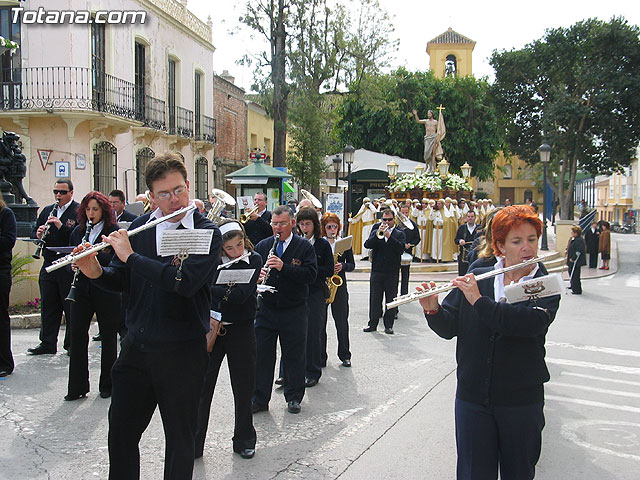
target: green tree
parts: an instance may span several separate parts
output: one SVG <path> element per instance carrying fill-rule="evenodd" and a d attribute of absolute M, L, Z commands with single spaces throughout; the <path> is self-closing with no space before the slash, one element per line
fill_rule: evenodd
<path fill-rule="evenodd" d="M 578 168 L 593 175 L 606 174 L 629 164 L 640 141 L 640 43 L 638 27 L 629 25 L 623 18 L 614 18 L 608 22 L 592 19 L 579 22 L 570 27 L 547 30 L 543 38 L 535 41 L 518 50 L 494 52 L 490 61 L 497 75 L 492 91 L 506 131 L 506 141 L 511 151 L 532 164 L 539 161 L 538 148 L 544 141 L 552 146 L 552 160 L 547 179 L 560 201 L 562 219 L 572 219 L 574 184 Z"/>
<path fill-rule="evenodd" d="M 473 166 L 472 175 L 484 180 L 493 176 L 493 160 L 501 145 L 501 138 L 497 123 L 497 118 L 489 93 L 489 84 L 484 80 L 478 80 L 470 76 L 465 77 L 438 79 L 430 72 L 410 72 L 402 68 L 388 75 L 369 75 L 363 79 L 358 93 L 345 98 L 339 109 L 339 119 L 336 125 L 336 135 L 341 143 L 351 142 L 356 148 L 362 148 L 419 161 L 423 160 L 423 145 L 424 127 L 413 119 L 412 110 L 416 109 L 421 117 L 426 117 L 427 110 L 433 110 L 436 117 L 438 113 L 436 106 L 443 105 L 447 133 L 442 145 L 446 157 L 451 164 L 451 170 L 460 173 L 459 167 L 466 162 Z"/>

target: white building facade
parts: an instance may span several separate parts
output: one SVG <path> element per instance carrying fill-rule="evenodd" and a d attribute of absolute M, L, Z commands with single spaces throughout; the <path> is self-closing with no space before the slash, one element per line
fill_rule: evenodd
<path fill-rule="evenodd" d="M 191 183 L 192 197 L 205 198 L 213 182 L 212 171 L 216 133 L 213 115 L 213 46 L 211 42 L 211 23 L 204 23 L 188 10 L 185 3 L 174 0 L 28 0 L 23 2 L 0 0 L 0 35 L 18 42 L 21 48 L 12 56 L 7 52 L 0 54 L 0 129 L 19 133 L 23 152 L 27 159 L 27 175 L 23 182 L 27 191 L 41 206 L 52 203 L 51 189 L 57 178 L 68 177 L 75 183 L 75 200 L 80 200 L 88 191 L 97 190 L 107 195 L 113 189 L 123 190 L 128 200 L 145 191 L 144 167 L 154 155 L 168 151 L 179 153 L 185 161 Z M 41 10 L 53 22 L 57 11 L 71 12 L 56 25 L 33 23 L 32 13 Z M 75 14 L 77 19 L 82 12 L 87 12 L 93 23 L 75 24 L 68 20 Z M 97 23 L 96 18 L 103 21 L 120 19 L 122 23 Z M 16 23 L 14 8 L 23 8 Z M 121 12 L 138 12 L 137 17 L 125 15 Z"/>

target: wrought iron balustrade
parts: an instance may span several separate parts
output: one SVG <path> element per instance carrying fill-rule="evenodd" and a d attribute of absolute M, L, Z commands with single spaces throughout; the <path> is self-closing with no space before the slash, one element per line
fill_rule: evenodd
<path fill-rule="evenodd" d="M 176 134 L 185 137 L 192 138 L 194 135 L 194 118 L 193 111 L 177 106 L 168 109 L 169 127 L 169 134 Z"/>
<path fill-rule="evenodd" d="M 196 118 L 195 131 L 195 139 L 200 141 L 204 141 L 212 143 L 216 143 L 216 120 L 210 117 L 202 115 L 198 118 Z"/>

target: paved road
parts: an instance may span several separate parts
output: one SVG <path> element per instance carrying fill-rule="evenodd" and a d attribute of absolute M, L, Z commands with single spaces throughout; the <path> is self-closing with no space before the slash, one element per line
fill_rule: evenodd
<path fill-rule="evenodd" d="M 455 390 L 454 342 L 444 341 L 428 330 L 417 304 L 403 305 L 394 336 L 360 331 L 367 318 L 368 283 L 352 281 L 350 288 L 352 301 L 351 330 L 353 368 L 342 368 L 336 356 L 335 331 L 330 328 L 329 363 L 318 385 L 308 390 L 299 415 L 288 414 L 280 390 L 275 390 L 269 411 L 254 416 L 259 439 L 254 460 L 244 460 L 230 451 L 233 422 L 232 398 L 226 368 L 220 374 L 204 457 L 195 464 L 194 478 L 251 479 L 449 479 L 455 477 L 455 444 L 453 432 L 453 398 Z M 553 379 L 548 386 L 544 443 L 537 479 L 635 479 L 640 462 L 640 323 L 638 319 L 640 276 L 640 236 L 616 235 L 622 261 L 618 274 L 583 282 L 584 296 L 566 295 L 548 337 L 548 360 Z M 22 353 L 37 342 L 37 330 L 14 331 L 15 374 L 0 382 L 0 479 L 77 479 L 106 478 L 108 467 L 106 445 L 108 400 L 100 399 L 95 391 L 85 400 L 65 403 L 68 358 L 64 355 L 29 357 Z M 160 419 L 157 413 L 141 442 L 143 479 L 162 479 L 164 443 Z M 92 385 L 98 381 L 99 345 L 90 345 Z"/>

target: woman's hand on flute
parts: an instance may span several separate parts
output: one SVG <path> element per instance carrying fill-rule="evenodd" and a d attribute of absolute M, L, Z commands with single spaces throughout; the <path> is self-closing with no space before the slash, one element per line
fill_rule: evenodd
<path fill-rule="evenodd" d="M 427 296 L 419 299 L 420 304 L 425 311 L 434 311 L 439 309 L 438 296 L 437 294 Z M 425 282 L 420 286 L 416 287 L 416 291 L 419 293 L 427 290 L 432 289 L 436 286 L 434 282 L 429 283 Z"/>
<path fill-rule="evenodd" d="M 458 277 L 452 281 L 452 284 L 461 290 L 468 302 L 472 305 L 481 297 L 474 273 L 466 275 L 461 277 Z"/>
<path fill-rule="evenodd" d="M 102 268 L 97 259 L 98 252 L 96 252 L 81 258 L 76 259 L 74 263 L 87 278 L 96 279 L 102 275 Z M 87 242 L 84 245 L 80 244 L 73 250 L 72 254 L 78 254 L 82 252 L 87 248 L 91 247 L 91 244 Z"/>

